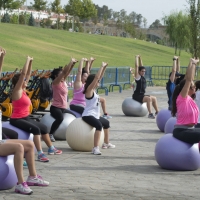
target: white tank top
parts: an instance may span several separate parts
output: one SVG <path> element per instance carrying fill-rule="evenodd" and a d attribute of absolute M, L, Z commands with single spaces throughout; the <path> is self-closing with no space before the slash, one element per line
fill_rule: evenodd
<path fill-rule="evenodd" d="M 85 97 L 86 105 L 84 111 L 82 115 L 83 116 L 93 116 L 97 119 L 99 119 L 100 113 L 100 100 L 99 95 L 95 94 L 97 93 L 95 91 L 94 94 L 92 98 L 90 99 L 86 99 Z"/>

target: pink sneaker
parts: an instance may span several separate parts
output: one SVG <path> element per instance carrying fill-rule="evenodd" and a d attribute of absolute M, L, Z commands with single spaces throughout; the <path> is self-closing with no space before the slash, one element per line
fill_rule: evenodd
<path fill-rule="evenodd" d="M 31 195 L 33 192 L 28 186 L 26 182 L 24 182 L 20 184 L 17 184 L 15 188 L 15 192 L 18 193 L 27 195 Z"/>
<path fill-rule="evenodd" d="M 58 150 L 58 149 L 54 147 L 54 149 L 50 149 L 49 147 L 48 152 L 48 154 L 51 155 L 58 155 L 62 154 L 62 150 Z"/>
<path fill-rule="evenodd" d="M 27 179 L 27 181 L 26 181 L 28 186 L 48 186 L 49 184 L 49 182 L 44 180 L 43 179 L 40 175 L 35 176 L 37 177 L 33 177 L 29 176 Z"/>

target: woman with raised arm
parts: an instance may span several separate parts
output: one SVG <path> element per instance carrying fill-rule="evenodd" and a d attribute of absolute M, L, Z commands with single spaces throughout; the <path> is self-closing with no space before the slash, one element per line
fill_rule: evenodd
<path fill-rule="evenodd" d="M 181 76 L 181 74 L 179 72 L 180 68 L 180 64 L 179 57 L 175 56 L 174 55 L 173 60 L 172 72 L 170 72 L 169 77 L 169 79 L 167 83 L 166 82 L 166 87 L 168 98 L 168 109 L 171 110 L 172 108 L 172 97 L 176 84 L 176 82 L 177 78 Z"/>
<path fill-rule="evenodd" d="M 86 104 L 86 106 L 82 115 L 82 119 L 91 126 L 95 128 L 96 128 L 96 130 L 94 136 L 94 146 L 91 152 L 95 155 L 101 155 L 99 148 L 100 134 L 101 136 L 102 127 L 104 130 L 104 143 L 101 147 L 105 149 L 110 148 L 115 148 L 115 145 L 111 144 L 109 141 L 109 129 L 110 125 L 108 120 L 102 117 L 100 117 L 100 101 L 99 97 L 96 93 L 95 90 L 98 85 L 100 81 L 100 78 L 104 76 L 103 75 L 108 64 L 103 62 L 102 61 L 102 65 L 97 74 L 90 74 L 87 79 L 85 84 L 83 93 L 85 94 Z"/>
<path fill-rule="evenodd" d="M 53 96 L 53 100 L 50 110 L 51 115 L 55 118 L 55 120 L 52 124 L 50 131 L 50 138 L 52 142 L 55 142 L 54 136 L 53 135 L 58 128 L 64 119 L 62 114 L 67 113 L 71 114 L 76 117 L 70 110 L 67 110 L 67 102 L 68 88 L 66 83 L 66 79 L 69 74 L 76 63 L 77 61 L 73 58 L 72 58 L 69 64 L 64 67 L 64 69 L 60 68 L 54 69 L 51 74 L 50 78 L 53 80 L 52 84 Z"/>
<path fill-rule="evenodd" d="M 172 105 L 172 116 L 176 116 L 177 120 L 177 122 L 174 127 L 173 134 L 174 137 L 184 142 L 192 144 L 200 142 L 200 133 L 199 129 L 195 129 L 194 126 L 197 124 L 198 120 L 199 110 L 194 100 L 195 96 L 195 86 L 193 81 L 194 77 L 195 71 L 196 66 L 199 61 L 199 59 L 195 59 L 191 58 L 189 63 L 185 77 L 185 79 L 181 81 L 179 85 L 177 85 L 174 91 L 172 100 L 173 104 Z"/>
<path fill-rule="evenodd" d="M 157 104 L 157 100 L 155 96 L 145 95 L 146 84 L 146 80 L 144 76 L 145 76 L 145 68 L 143 65 L 142 60 L 140 55 L 136 55 L 135 58 L 135 76 L 136 88 L 132 96 L 133 99 L 141 103 L 147 102 L 147 108 L 149 113 L 148 118 L 155 119 L 155 117 L 152 112 L 151 107 L 151 103 L 155 110 L 155 115 L 157 115 L 159 111 L 158 108 Z"/>
<path fill-rule="evenodd" d="M 12 100 L 13 112 L 10 119 L 10 124 L 18 128 L 34 135 L 33 141 L 38 152 L 38 160 L 42 162 L 48 162 L 49 160 L 43 152 L 42 149 L 40 136 L 42 136 L 42 138 L 46 144 L 49 148 L 48 150 L 48 154 L 51 155 L 58 154 L 56 155 L 62 154 L 62 151 L 55 148 L 51 143 L 49 135 L 47 131 L 47 127 L 43 124 L 34 120 L 29 118 L 30 111 L 29 109 L 31 102 L 25 91 L 27 86 L 28 80 L 29 82 L 32 66 L 32 64 L 33 58 L 32 58 L 28 56 L 25 64 L 22 70 L 21 74 L 16 74 L 12 79 L 12 83 L 14 88 L 12 92 Z"/>
<path fill-rule="evenodd" d="M 85 82 L 87 80 L 89 68 L 88 67 L 88 60 L 86 58 L 82 58 L 79 64 L 78 71 L 76 77 L 76 79 L 74 83 L 73 98 L 71 102 L 70 103 L 70 110 L 72 110 L 81 114 L 83 113 L 86 104 L 85 101 L 85 95 L 83 93 Z M 83 63 L 86 62 L 86 67 L 83 68 Z"/>
<path fill-rule="evenodd" d="M 14 155 L 14 165 L 18 181 L 18 182 L 15 188 L 15 192 L 23 194 L 28 195 L 32 194 L 34 192 L 27 186 L 48 186 L 49 182 L 43 180 L 41 176 L 37 174 L 35 167 L 35 163 L 34 146 L 33 142 L 28 140 L 17 140 L 13 139 L 15 140 L 0 140 L 0 156 L 3 156 Z M 29 175 L 26 181 L 24 180 L 23 173 L 23 168 L 22 161 L 23 163 L 24 154 L 28 165 L 29 173 Z"/>

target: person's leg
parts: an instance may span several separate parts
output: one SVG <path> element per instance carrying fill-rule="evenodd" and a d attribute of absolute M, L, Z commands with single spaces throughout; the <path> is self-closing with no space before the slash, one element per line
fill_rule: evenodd
<path fill-rule="evenodd" d="M 99 143 L 102 129 L 102 125 L 100 121 L 94 117 L 92 116 L 84 116 L 82 117 L 83 121 L 84 121 L 91 126 L 96 128 L 96 130 L 94 136 L 94 147 L 92 151 L 93 154 L 97 155 L 101 155 L 101 152 L 99 150 Z"/>
<path fill-rule="evenodd" d="M 39 151 L 42 151 L 40 136 L 40 132 L 39 128 L 32 123 L 27 120 L 29 120 L 28 118 L 22 119 L 12 119 L 11 117 L 10 122 L 10 124 L 28 133 L 32 133 L 34 136 L 33 140 L 36 148 L 38 152 Z"/>
<path fill-rule="evenodd" d="M 49 148 L 48 150 L 48 154 L 52 155 L 54 154 L 58 155 L 62 154 L 62 151 L 57 149 L 53 146 L 50 138 L 48 132 L 46 125 L 43 124 L 37 121 L 30 119 L 29 118 L 29 122 L 30 122 L 36 126 L 40 129 L 41 135 L 43 140 Z"/>
<path fill-rule="evenodd" d="M 152 101 L 152 105 L 154 108 L 156 112 L 156 114 L 159 112 L 157 102 L 157 98 L 154 96 L 150 96 L 150 97 Z"/>
<path fill-rule="evenodd" d="M 7 138 L 12 139 L 18 139 L 18 133 L 17 132 L 13 130 L 8 128 L 2 127 L 2 131 Z"/>
<path fill-rule="evenodd" d="M 24 150 L 23 145 L 19 143 L 18 144 L 16 140 L 7 140 L 6 143 L 2 144 L 0 144 L 0 156 L 3 156 L 14 155 L 14 165 L 16 173 L 18 179 L 18 183 L 20 184 L 24 182 L 23 173 L 23 167 L 22 162 L 23 164 Z M 9 143 L 10 141 L 15 142 L 13 143 Z"/>
<path fill-rule="evenodd" d="M 112 118 L 110 115 L 108 115 L 106 108 L 106 102 L 105 98 L 100 97 L 101 106 L 103 111 L 103 117 L 107 119 Z"/>
<path fill-rule="evenodd" d="M 50 133 L 48 134 L 53 135 L 60 125 L 62 123 L 63 119 L 63 114 L 62 109 L 52 106 L 50 108 L 50 112 L 52 116 L 55 120 L 52 124 L 50 131 Z"/>
<path fill-rule="evenodd" d="M 143 102 L 146 102 L 147 104 L 147 108 L 150 115 L 152 113 L 151 108 L 151 98 L 148 96 L 144 96 L 143 98 Z"/>
<path fill-rule="evenodd" d="M 109 148 L 115 148 L 115 145 L 111 144 L 109 140 L 109 132 L 110 124 L 108 120 L 102 117 L 100 117 L 99 121 L 100 121 L 104 129 L 104 142 L 102 146 L 102 148 L 106 149 Z"/>
<path fill-rule="evenodd" d="M 83 111 L 84 111 L 84 107 L 83 107 L 76 105 L 70 105 L 70 110 L 74 111 L 82 115 Z"/>

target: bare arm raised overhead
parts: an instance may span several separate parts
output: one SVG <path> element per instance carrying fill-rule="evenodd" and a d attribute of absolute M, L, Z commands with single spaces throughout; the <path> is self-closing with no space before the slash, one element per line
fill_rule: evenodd
<path fill-rule="evenodd" d="M 0 48 L 0 79 L 1 77 L 2 69 L 4 58 L 6 54 L 6 50 L 1 47 Z"/>
<path fill-rule="evenodd" d="M 172 71 L 170 77 L 170 81 L 173 83 L 174 82 L 177 69 L 177 63 L 178 57 L 176 56 L 173 57 L 173 62 Z"/>
<path fill-rule="evenodd" d="M 56 85 L 58 85 L 61 81 L 66 79 L 66 78 L 70 73 L 72 69 L 76 63 L 77 62 L 79 61 L 77 61 L 73 58 L 72 58 L 68 65 L 66 65 L 59 75 L 53 80 L 53 84 Z"/>
<path fill-rule="evenodd" d="M 77 75 L 76 74 L 76 79 L 74 83 L 74 89 L 78 90 L 79 89 L 81 88 L 83 83 L 82 82 L 82 73 L 84 60 L 85 62 L 89 61 L 85 58 L 82 58 L 79 64 Z"/>
<path fill-rule="evenodd" d="M 141 56 L 137 55 L 135 57 L 135 77 L 137 80 L 140 76 L 138 72 L 139 72 L 138 67 L 139 69 L 139 57 Z"/>
<path fill-rule="evenodd" d="M 188 91 L 190 90 L 192 82 L 193 82 L 195 71 L 196 65 L 199 61 L 199 59 L 197 59 L 191 58 L 187 69 L 185 77 L 186 81 L 184 86 L 180 93 L 182 97 L 186 97 L 188 95 Z"/>
<path fill-rule="evenodd" d="M 104 62 L 102 62 L 102 66 L 100 68 L 98 72 L 95 76 L 94 80 L 92 82 L 88 87 L 86 92 L 85 93 L 86 98 L 91 98 L 93 94 L 94 91 L 93 91 L 96 87 L 98 82 L 99 84 L 102 73 L 105 71 L 105 67 L 106 68 L 108 64 Z"/>
<path fill-rule="evenodd" d="M 26 74 L 31 72 L 31 70 L 32 64 L 30 64 L 30 62 L 32 63 L 32 60 L 34 59 L 28 56 L 25 63 L 21 73 L 20 75 L 18 74 L 17 74 L 12 78 L 15 79 L 16 79 L 16 84 L 15 82 L 14 88 L 12 94 L 12 98 L 13 100 L 17 100 L 21 98 L 23 89 L 25 89 L 27 85 L 26 77 L 28 77 L 30 76 Z M 14 81 L 13 79 L 12 83 Z"/>

